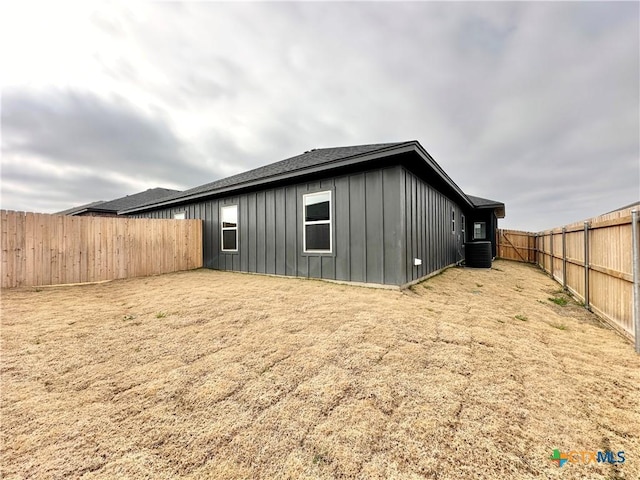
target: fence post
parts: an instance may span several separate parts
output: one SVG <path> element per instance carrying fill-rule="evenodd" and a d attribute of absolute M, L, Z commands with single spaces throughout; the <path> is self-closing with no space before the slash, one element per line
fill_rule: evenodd
<path fill-rule="evenodd" d="M 552 279 L 555 279 L 554 274 L 554 254 L 553 247 L 554 237 L 553 228 L 550 232 L 550 274 Z"/>
<path fill-rule="evenodd" d="M 532 263 L 532 252 L 531 247 L 532 249 L 532 241 L 531 243 L 532 237 L 533 236 L 529 235 L 527 237 L 527 259 L 528 263 Z"/>
<path fill-rule="evenodd" d="M 566 266 L 566 227 L 562 227 L 562 262 L 563 288 L 566 292 L 567 289 Z"/>
<path fill-rule="evenodd" d="M 632 248 L 633 252 L 632 259 L 633 263 L 632 267 L 633 271 L 633 317 L 634 325 L 635 347 L 636 353 L 640 353 L 640 242 L 638 230 L 638 213 L 636 210 L 632 210 L 632 220 L 631 224 L 632 232 Z"/>
<path fill-rule="evenodd" d="M 589 297 L 589 222 L 585 220 L 584 225 L 584 257 L 585 279 L 585 308 L 590 310 Z"/>
<path fill-rule="evenodd" d="M 544 250 L 543 257 L 543 270 L 546 272 L 548 272 L 546 265 L 546 258 L 548 255 L 548 249 L 547 251 L 545 247 L 546 237 L 549 235 L 547 234 L 543 235 L 542 244 Z"/>

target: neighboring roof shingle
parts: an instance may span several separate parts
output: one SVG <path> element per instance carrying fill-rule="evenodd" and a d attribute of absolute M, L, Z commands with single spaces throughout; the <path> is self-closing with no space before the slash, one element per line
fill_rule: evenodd
<path fill-rule="evenodd" d="M 91 203 L 59 212 L 56 214 L 65 215 L 72 215 L 82 213 L 86 211 L 107 212 L 116 213 L 121 210 L 137 207 L 148 203 L 152 203 L 173 194 L 179 193 L 178 190 L 159 188 L 153 188 L 139 193 L 130 195 L 109 201 L 100 201 Z"/>
<path fill-rule="evenodd" d="M 632 203 L 615 209 L 611 211 L 607 212 L 601 215 L 606 215 L 612 213 L 622 210 L 625 210 L 636 206 L 640 206 L 640 201 L 637 201 Z"/>
<path fill-rule="evenodd" d="M 370 153 L 411 142 L 388 143 L 329 148 L 313 149 L 302 154 L 244 172 L 174 194 L 161 201 L 170 201 L 210 192 L 212 193 L 219 189 L 226 188 L 257 180 L 264 179 L 278 175 L 293 172 L 311 167 Z M 146 205 L 151 205 L 158 202 L 152 201 Z"/>
<path fill-rule="evenodd" d="M 136 194 L 130 195 L 106 202 L 98 206 L 99 210 L 106 209 L 116 211 L 132 208 L 162 199 L 174 194 L 179 193 L 181 191 L 171 189 L 159 188 L 153 188 Z"/>
<path fill-rule="evenodd" d="M 55 214 L 60 215 L 71 215 L 73 214 L 82 212 L 97 206 L 105 202 L 101 200 L 102 201 L 97 201 L 83 205 L 75 207 L 55 213 Z"/>

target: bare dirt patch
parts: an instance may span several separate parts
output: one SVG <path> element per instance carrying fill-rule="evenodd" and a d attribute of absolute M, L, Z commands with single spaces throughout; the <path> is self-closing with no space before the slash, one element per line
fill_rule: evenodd
<path fill-rule="evenodd" d="M 453 268 L 404 292 L 346 286 L 317 281 L 247 275 L 204 270 L 83 286 L 2 291 L 1 478 L 341 478 L 627 478 L 640 479 L 640 360 L 630 345 L 570 299 L 565 306 L 548 300 L 560 295 L 557 285 L 537 268 L 498 260 L 491 271 Z M 548 459 L 553 450 L 624 450 L 625 464 L 568 464 L 559 469 Z"/>

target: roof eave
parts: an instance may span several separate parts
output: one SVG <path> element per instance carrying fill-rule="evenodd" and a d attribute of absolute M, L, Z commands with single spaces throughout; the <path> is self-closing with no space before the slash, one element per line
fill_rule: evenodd
<path fill-rule="evenodd" d="M 88 208 L 78 211 L 67 215 L 78 215 L 82 213 L 90 212 L 103 213 L 117 213 L 117 210 L 113 209 L 109 209 L 91 208 Z"/>
<path fill-rule="evenodd" d="M 413 140 L 402 144 L 384 148 L 373 152 L 357 155 L 289 172 L 278 174 L 217 189 L 165 201 L 117 211 L 119 215 L 123 215 L 176 205 L 190 201 L 219 195 L 242 189 L 296 178 L 301 176 L 354 165 L 380 159 L 388 156 L 411 152 L 416 152 L 426 164 L 438 174 L 445 182 L 451 188 L 466 202 L 468 207 L 477 208 L 457 184 L 443 170 L 418 141 Z"/>
<path fill-rule="evenodd" d="M 446 173 L 424 148 L 419 142 L 415 141 L 413 142 L 416 146 L 416 151 L 420 154 L 422 158 L 445 182 L 452 189 L 466 202 L 468 207 L 475 208 L 474 204 L 462 190 Z"/>
<path fill-rule="evenodd" d="M 506 205 L 501 203 L 497 203 L 495 204 L 485 205 L 473 207 L 477 210 L 494 210 L 496 214 L 497 218 L 505 218 L 506 211 L 505 206 Z"/>
<path fill-rule="evenodd" d="M 82 209 L 66 213 L 60 213 L 58 214 L 70 216 L 75 216 L 88 211 L 90 209 L 85 209 L 87 208 L 83 209 Z"/>
<path fill-rule="evenodd" d="M 414 147 L 417 142 L 413 141 L 403 144 L 389 147 L 365 154 L 361 154 L 281 174 L 278 174 L 209 191 L 199 193 L 166 201 L 118 211 L 119 215 L 141 212 L 154 209 L 161 207 L 166 207 L 183 203 L 189 201 L 218 195 L 241 189 L 292 179 L 306 175 L 367 162 L 386 157 L 391 153 L 395 155 L 418 150 Z"/>

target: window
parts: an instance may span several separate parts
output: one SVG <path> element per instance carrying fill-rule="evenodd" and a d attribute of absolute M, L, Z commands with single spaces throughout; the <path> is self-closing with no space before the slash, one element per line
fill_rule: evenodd
<path fill-rule="evenodd" d="M 476 239 L 486 239 L 486 222 L 475 222 L 474 225 L 473 238 Z"/>
<path fill-rule="evenodd" d="M 183 212 L 175 213 L 173 216 L 174 219 L 178 219 L 182 220 L 186 218 L 186 214 L 183 210 Z"/>
<path fill-rule="evenodd" d="M 221 209 L 221 223 L 222 227 L 221 232 L 222 251 L 238 251 L 238 216 L 237 205 L 232 205 L 230 206 L 223 206 Z"/>
<path fill-rule="evenodd" d="M 463 215 L 461 215 L 461 228 L 462 238 L 464 242 L 466 240 L 465 233 L 465 216 Z"/>
<path fill-rule="evenodd" d="M 331 201 L 331 191 L 327 191 L 303 195 L 304 215 L 303 237 L 304 253 L 331 253 L 332 249 Z"/>
<path fill-rule="evenodd" d="M 451 214 L 451 230 L 454 235 L 455 233 L 455 210 L 452 209 Z"/>

